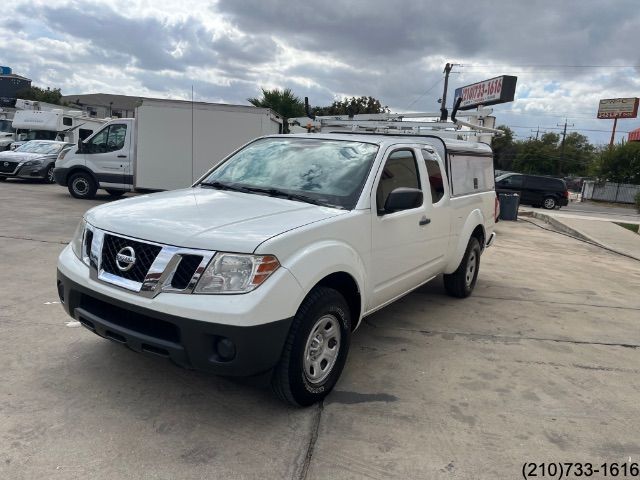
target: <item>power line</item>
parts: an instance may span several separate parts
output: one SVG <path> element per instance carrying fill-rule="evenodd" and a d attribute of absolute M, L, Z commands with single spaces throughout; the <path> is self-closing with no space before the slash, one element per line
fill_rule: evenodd
<path fill-rule="evenodd" d="M 443 81 L 443 79 L 439 78 L 436 83 L 435 83 L 406 107 L 405 110 L 407 110 L 418 101 L 421 99 L 431 91 Z"/>
<path fill-rule="evenodd" d="M 516 64 L 494 65 L 467 65 L 463 64 L 459 66 L 466 68 L 509 68 L 513 67 L 534 68 L 640 68 L 640 65 L 588 65 L 552 64 Z"/>
<path fill-rule="evenodd" d="M 575 127 L 576 128 L 568 128 L 568 130 L 582 131 L 597 132 L 602 132 L 609 133 L 611 130 L 596 129 L 592 129 Z M 536 126 L 526 126 L 510 125 L 506 125 L 510 128 L 515 128 L 532 129 L 539 128 Z M 557 127 L 540 127 L 541 129 L 546 130 L 563 130 L 563 128 Z M 630 133 L 630 131 L 617 130 L 617 132 L 622 133 Z"/>

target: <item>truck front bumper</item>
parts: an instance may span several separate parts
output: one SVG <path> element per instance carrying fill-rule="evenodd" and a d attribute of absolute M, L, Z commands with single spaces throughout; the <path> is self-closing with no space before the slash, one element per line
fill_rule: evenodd
<path fill-rule="evenodd" d="M 97 335 L 125 345 L 135 351 L 168 358 L 182 367 L 228 376 L 248 376 L 266 371 L 274 367 L 280 358 L 293 316 L 285 314 L 279 320 L 270 320 L 274 313 L 262 300 L 269 300 L 269 292 L 257 299 L 250 294 L 229 296 L 211 295 L 187 295 L 162 293 L 152 300 L 89 279 L 88 270 L 67 247 L 60 256 L 57 275 L 57 286 L 60 299 L 67 313 Z M 270 305 L 274 299 L 277 305 L 280 295 L 271 291 Z M 280 288 L 291 290 L 292 284 L 286 281 Z M 180 308 L 180 303 L 190 301 L 190 308 Z M 242 311 L 237 311 L 237 303 L 241 302 Z M 86 277 L 79 274 L 86 268 Z M 289 278 L 290 273 L 286 272 L 282 276 Z M 260 323 L 258 316 L 266 320 Z"/>
<path fill-rule="evenodd" d="M 67 187 L 67 183 L 69 168 L 54 167 L 54 179 L 57 184 L 63 186 Z"/>

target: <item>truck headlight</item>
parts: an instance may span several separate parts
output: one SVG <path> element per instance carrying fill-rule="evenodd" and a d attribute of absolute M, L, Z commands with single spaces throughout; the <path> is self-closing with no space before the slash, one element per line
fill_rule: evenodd
<path fill-rule="evenodd" d="M 253 255 L 229 253 L 218 253 L 214 257 L 200 278 L 194 292 L 201 294 L 234 294 L 250 292 L 262 284 L 274 272 L 279 268 L 280 264 L 276 257 L 272 255 Z"/>
<path fill-rule="evenodd" d="M 83 245 L 84 234 L 86 226 L 86 222 L 83 218 L 78 225 L 71 241 L 72 250 L 77 257 L 81 260 L 83 259 L 83 255 L 82 251 Z"/>
<path fill-rule="evenodd" d="M 59 154 L 55 162 L 62 161 L 69 152 L 72 149 L 65 149 Z"/>

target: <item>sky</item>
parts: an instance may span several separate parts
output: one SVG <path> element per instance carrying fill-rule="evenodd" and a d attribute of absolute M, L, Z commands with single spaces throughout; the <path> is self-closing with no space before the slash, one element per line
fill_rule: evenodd
<path fill-rule="evenodd" d="M 5 3 L 0 21 L 0 65 L 12 66 L 14 73 L 31 78 L 35 86 L 61 88 L 63 94 L 108 93 L 166 98 L 189 99 L 193 86 L 195 100 L 247 104 L 247 98 L 260 95 L 260 88 L 291 88 L 298 97 L 308 96 L 312 105 L 324 106 L 347 96 L 373 95 L 394 112 L 437 111 L 442 93 L 444 64 L 454 63 L 449 86 L 449 107 L 455 88 L 504 74 L 518 76 L 515 101 L 493 107 L 497 122 L 512 127 L 520 140 L 545 132 L 560 132 L 566 119 L 569 132 L 578 131 L 597 144 L 609 143 L 613 121 L 596 119 L 599 98 L 640 97 L 640 11 L 635 0 L 479 0 L 475 1 L 375 0 L 286 1 L 282 0 L 152 0 L 66 1 L 14 0 Z M 619 120 L 616 142 L 627 136 L 627 132 L 640 127 L 640 119 Z"/>

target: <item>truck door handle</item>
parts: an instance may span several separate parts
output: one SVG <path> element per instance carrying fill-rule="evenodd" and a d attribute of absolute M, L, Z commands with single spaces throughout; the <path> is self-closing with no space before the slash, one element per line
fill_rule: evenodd
<path fill-rule="evenodd" d="M 127 158 L 127 156 L 125 155 L 118 155 L 117 158 Z"/>
<path fill-rule="evenodd" d="M 421 226 L 423 226 L 429 224 L 431 221 L 431 219 L 430 219 L 425 216 L 424 216 L 420 219 L 419 224 Z"/>

